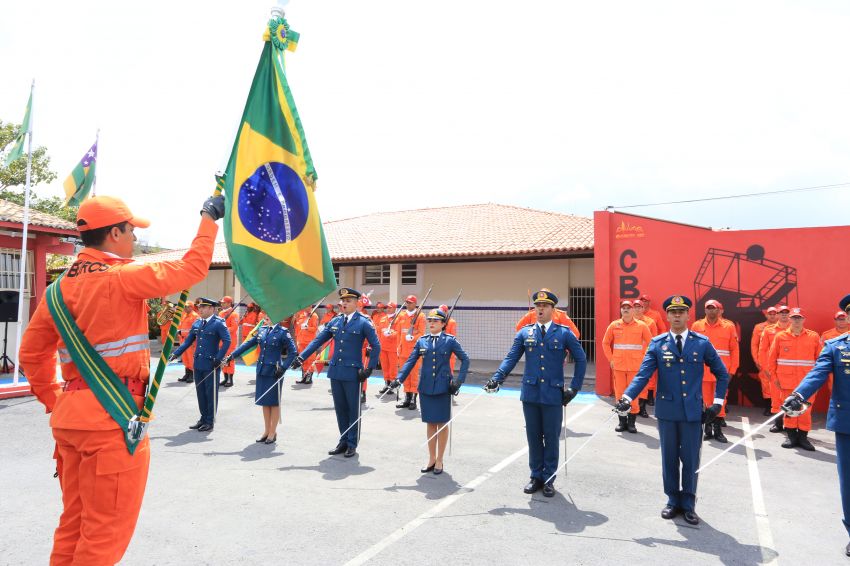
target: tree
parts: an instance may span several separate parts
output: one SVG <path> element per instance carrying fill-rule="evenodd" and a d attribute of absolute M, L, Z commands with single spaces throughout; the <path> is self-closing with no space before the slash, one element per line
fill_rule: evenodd
<path fill-rule="evenodd" d="M 50 169 L 50 160 L 45 147 L 38 147 L 33 150 L 31 170 L 31 180 L 30 205 L 32 209 L 58 217 L 74 223 L 76 219 L 76 208 L 64 207 L 64 200 L 56 196 L 43 198 L 38 197 L 32 188 L 38 185 L 51 182 L 57 178 L 57 174 Z M 25 199 L 24 188 L 26 180 L 26 159 L 22 158 L 13 162 L 6 168 L 0 161 L 0 198 L 23 206 Z M 20 129 L 20 125 L 7 122 L 0 121 L 0 148 L 4 148 L 14 140 Z"/>

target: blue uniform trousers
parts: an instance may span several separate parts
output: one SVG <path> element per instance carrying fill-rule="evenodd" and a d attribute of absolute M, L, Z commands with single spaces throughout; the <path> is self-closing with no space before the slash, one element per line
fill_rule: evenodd
<path fill-rule="evenodd" d="M 658 425 L 662 460 L 663 482 L 664 491 L 668 498 L 667 504 L 688 511 L 694 511 L 695 507 L 697 484 L 697 477 L 695 473 L 699 466 L 700 450 L 702 443 L 702 424 L 698 421 L 676 421 L 664 419 L 657 419 Z M 681 479 L 680 476 L 680 462 L 681 464 Z"/>
<path fill-rule="evenodd" d="M 843 512 L 843 522 L 849 536 L 850 534 L 850 522 L 848 522 L 850 517 L 850 434 L 839 433 L 835 433 L 836 442 L 837 464 L 837 470 L 839 481 Z"/>
<path fill-rule="evenodd" d="M 358 380 L 350 381 L 344 381 L 336 379 L 331 379 L 331 386 L 332 394 L 339 432 L 341 434 L 353 424 L 360 416 L 360 397 L 361 385 Z M 359 423 L 347 432 L 345 437 L 339 440 L 347 445 L 355 449 L 358 443 L 360 423 Z"/>
<path fill-rule="evenodd" d="M 218 384 L 220 376 L 220 369 L 197 371 L 195 375 L 195 385 L 199 408 L 201 415 L 201 423 L 206 424 L 213 425 L 218 402 L 218 394 L 219 388 Z"/>
<path fill-rule="evenodd" d="M 559 455 L 559 439 L 563 419 L 562 406 L 527 402 L 522 402 L 525 420 L 527 439 L 529 450 L 529 464 L 531 477 L 545 481 L 557 470 Z"/>

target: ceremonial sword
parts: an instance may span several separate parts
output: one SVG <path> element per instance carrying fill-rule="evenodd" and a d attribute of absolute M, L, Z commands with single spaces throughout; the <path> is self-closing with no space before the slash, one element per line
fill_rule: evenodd
<path fill-rule="evenodd" d="M 695 474 L 699 474 L 703 470 L 707 468 L 716 461 L 754 435 L 763 428 L 777 419 L 782 416 L 784 416 L 784 412 L 780 411 L 753 429 L 747 434 L 731 445 L 707 463 L 696 470 Z"/>
<path fill-rule="evenodd" d="M 424 443 L 419 446 L 425 446 L 434 438 L 456 418 L 466 410 L 470 406 L 476 401 L 485 395 L 479 394 L 477 397 L 465 405 L 454 415 L 435 432 L 432 436 L 427 439 L 425 443 Z"/>
<path fill-rule="evenodd" d="M 344 438 L 346 433 L 350 430 L 369 412 L 378 406 L 376 402 L 376 405 L 369 407 L 366 411 L 362 411 L 362 407 L 360 407 L 359 416 L 346 430 L 341 433 L 340 437 L 340 441 Z M 378 401 L 379 401 L 391 390 L 389 389 L 379 396 Z M 360 406 L 359 399 L 359 390 L 358 393 L 358 406 Z M 359 428 L 358 430 L 358 442 L 359 440 Z"/>
<path fill-rule="evenodd" d="M 612 413 L 590 436 L 568 459 L 565 454 L 565 460 L 544 483 L 549 483 L 556 475 L 561 468 L 566 466 L 570 460 L 574 458 L 597 434 L 607 426 L 609 422 L 617 413 Z"/>

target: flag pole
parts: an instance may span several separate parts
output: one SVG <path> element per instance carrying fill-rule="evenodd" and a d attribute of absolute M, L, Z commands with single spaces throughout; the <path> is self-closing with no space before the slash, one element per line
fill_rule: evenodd
<path fill-rule="evenodd" d="M 96 196 L 97 162 L 98 160 L 97 154 L 95 157 L 95 167 L 92 185 L 92 191 L 91 195 L 92 197 Z M 95 146 L 99 153 L 99 134 L 100 128 L 97 129 Z"/>
<path fill-rule="evenodd" d="M 22 333 L 24 297 L 27 257 L 27 245 L 30 198 L 32 151 L 32 127 L 34 115 L 33 106 L 31 102 L 27 136 L 27 159 L 23 224 L 21 251 L 19 262 L 20 272 L 19 280 L 17 324 L 14 364 L 17 364 L 14 373 L 12 385 L 16 387 L 19 383 L 20 365 L 19 361 L 20 345 Z M 34 78 L 31 85 L 31 101 L 34 94 Z"/>

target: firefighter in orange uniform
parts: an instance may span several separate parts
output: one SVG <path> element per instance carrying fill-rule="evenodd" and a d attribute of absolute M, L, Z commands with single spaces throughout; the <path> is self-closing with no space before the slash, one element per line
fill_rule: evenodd
<path fill-rule="evenodd" d="M 837 311 L 834 316 L 835 327 L 824 332 L 820 335 L 822 346 L 828 340 L 850 333 L 850 326 L 847 315 L 844 311 Z M 830 373 L 828 380 L 828 389 L 831 395 L 834 376 Z"/>
<path fill-rule="evenodd" d="M 241 327 L 242 337 L 242 341 L 247 340 L 249 334 L 258 323 L 259 321 L 259 306 L 255 303 L 252 302 L 248 304 L 245 314 L 242 318 Z"/>
<path fill-rule="evenodd" d="M 79 368 L 70 358 L 80 347 L 63 343 L 47 303 L 42 296 L 23 337 L 20 352 L 20 364 L 37 398 L 46 406 L 56 444 L 55 456 L 64 509 L 55 533 L 50 565 L 112 565 L 120 561 L 134 532 L 145 489 L 150 459 L 149 439 L 145 436 L 131 456 L 125 443 L 124 431 L 102 406 L 88 384 L 97 384 L 97 378 L 88 365 Z M 206 200 L 198 233 L 182 260 L 143 264 L 132 261 L 134 228 L 146 228 L 150 222 L 134 216 L 121 200 L 106 196 L 96 196 L 82 202 L 76 217 L 84 248 L 58 284 L 68 313 L 82 332 L 78 336 L 99 351 L 104 362 L 128 389 L 140 409 L 143 403 L 150 364 L 146 299 L 171 294 L 201 282 L 207 274 L 217 230 L 216 220 L 225 213 L 222 196 Z M 64 388 L 56 380 L 57 348 L 59 352 Z"/>
<path fill-rule="evenodd" d="M 759 344 L 759 363 L 765 372 L 769 381 L 771 396 L 771 412 L 774 414 L 780 412 L 780 407 L 785 398 L 781 396 L 781 391 L 779 390 L 775 376 L 771 375 L 768 364 L 768 354 L 776 334 L 791 327 L 789 318 L 790 309 L 787 305 L 782 305 L 777 308 L 778 314 L 778 318 L 775 324 L 765 326 Z M 778 433 L 783 431 L 783 423 L 782 419 L 777 419 L 771 427 L 770 432 Z"/>
<path fill-rule="evenodd" d="M 393 328 L 398 334 L 398 359 L 404 360 L 408 359 L 418 339 L 425 333 L 425 319 L 420 312 L 414 323 L 413 318 L 416 313 L 418 298 L 414 295 L 410 295 L 405 298 L 403 307 L 396 318 Z M 417 409 L 417 396 L 419 376 L 422 360 L 419 359 L 404 384 L 405 397 L 403 401 L 395 406 L 398 408 Z"/>
<path fill-rule="evenodd" d="M 691 331 L 701 334 L 707 337 L 716 350 L 727 371 L 730 376 L 734 375 L 739 365 L 740 356 L 739 349 L 739 342 L 735 323 L 721 317 L 722 304 L 715 300 L 708 300 L 705 304 L 705 317 L 694 322 L 691 327 Z M 713 438 L 723 444 L 728 441 L 722 431 L 722 419 L 726 416 L 725 401 L 714 421 L 705 423 L 704 441 Z M 708 408 L 712 405 L 715 393 L 716 378 L 706 365 L 702 382 L 704 407 Z"/>
<path fill-rule="evenodd" d="M 224 321 L 231 339 L 231 342 L 226 355 L 230 355 L 238 345 L 239 314 L 234 305 L 233 297 L 225 296 L 220 299 L 221 308 L 219 315 Z M 231 359 L 228 363 L 222 365 L 223 382 L 218 385 L 226 387 L 230 387 L 234 385 L 235 362 Z"/>
<path fill-rule="evenodd" d="M 386 305 L 382 302 L 377 302 L 370 317 L 374 325 L 376 325 L 376 321 L 384 314 L 386 313 Z"/>
<path fill-rule="evenodd" d="M 367 309 L 373 305 L 367 293 L 366 295 L 362 295 L 358 302 L 358 310 L 371 322 L 374 328 L 374 322 Z M 367 341 L 364 341 L 362 347 L 363 363 L 365 368 L 368 364 L 370 356 L 371 347 Z M 366 394 L 368 383 L 368 378 L 361 383 L 361 392 L 360 403 L 366 403 Z"/>
<path fill-rule="evenodd" d="M 450 317 L 447 322 L 444 328 L 444 332 L 448 334 L 457 338 L 457 321 L 452 317 Z M 449 309 L 448 305 L 442 304 L 437 307 L 448 316 L 449 314 Z M 452 354 L 449 363 L 450 369 L 454 374 L 454 367 L 456 356 Z"/>
<path fill-rule="evenodd" d="M 770 384 L 766 373 L 759 362 L 759 344 L 764 330 L 767 326 L 775 324 L 779 313 L 775 307 L 770 307 L 764 311 L 766 320 L 755 325 L 751 338 L 751 355 L 754 362 L 759 371 L 758 376 L 761 384 L 762 396 L 764 400 L 764 416 L 770 416 L 771 412 L 771 401 Z"/>
<path fill-rule="evenodd" d="M 644 308 L 644 314 L 650 318 L 655 322 L 658 334 L 665 334 L 668 330 L 667 325 L 665 320 L 659 312 L 651 308 L 651 300 L 650 295 L 644 294 L 640 296 L 640 300 Z"/>
<path fill-rule="evenodd" d="M 789 313 L 790 327 L 777 333 L 769 350 L 767 365 L 771 378 L 777 382 L 784 399 L 792 394 L 801 381 L 813 368 L 822 348 L 820 337 L 815 331 L 804 328 L 805 318 L 802 308 L 792 308 Z M 812 425 L 811 411 L 807 411 L 797 417 L 783 416 L 787 438 L 782 444 L 783 449 L 798 446 L 808 451 L 816 450 L 807 437 Z"/>
<path fill-rule="evenodd" d="M 566 326 L 572 331 L 576 338 L 580 338 L 579 330 L 567 313 L 561 309 L 555 308 L 554 311 L 552 321 L 558 324 Z M 536 312 L 536 308 L 531 308 L 528 313 L 521 318 L 517 323 L 515 329 L 517 332 L 530 324 L 536 324 L 537 320 Z M 552 292 L 550 289 L 544 288 L 540 291 L 548 292 Z"/>
<path fill-rule="evenodd" d="M 389 312 L 382 312 L 380 315 L 373 318 L 374 325 L 378 336 L 381 349 L 380 360 L 385 386 L 378 391 L 378 396 L 387 393 L 393 380 L 397 377 L 398 371 L 398 348 L 399 334 L 391 326 L 390 322 L 395 312 L 395 304 L 391 302 L 387 305 Z M 378 303 L 379 308 L 383 303 Z"/>
<path fill-rule="evenodd" d="M 315 338 L 318 331 L 319 323 L 319 316 L 314 311 L 311 315 L 312 305 L 296 313 L 292 322 L 293 331 L 298 351 L 303 351 Z M 301 367 L 302 374 L 302 378 L 295 383 L 311 384 L 314 371 L 315 371 L 315 361 L 318 354 L 314 354 L 304 361 Z"/>
<path fill-rule="evenodd" d="M 645 406 L 654 406 L 654 397 L 657 381 L 657 371 L 652 375 L 646 388 L 640 394 L 638 399 L 639 407 L 639 416 L 646 418 L 650 417 L 649 416 Z M 646 314 L 646 305 L 642 299 L 636 299 L 632 301 L 633 307 L 633 311 L 635 319 L 647 325 L 649 329 L 651 336 L 656 336 L 660 334 L 659 330 L 654 319 Z"/>
<path fill-rule="evenodd" d="M 335 310 L 335 305 L 329 303 L 324 306 L 325 312 L 321 317 L 317 333 L 322 331 L 324 328 L 337 314 Z M 324 367 L 324 362 L 319 361 L 315 361 L 313 365 L 316 374 L 320 374 Z M 325 358 L 329 359 L 333 356 L 334 341 L 332 340 L 324 347 L 328 349 L 328 356 Z M 317 359 L 322 357 L 321 354 L 317 354 Z"/>
<path fill-rule="evenodd" d="M 197 319 L 198 315 L 194 308 L 194 301 L 186 301 L 182 317 L 178 326 L 178 330 L 177 334 L 181 343 L 187 338 L 192 326 Z M 182 354 L 181 360 L 185 369 L 184 376 L 177 380 L 192 384 L 194 380 L 193 368 L 194 370 L 194 356 L 195 346 L 194 344 Z"/>
<path fill-rule="evenodd" d="M 614 321 L 608 326 L 602 341 L 602 346 L 604 353 L 610 364 L 613 375 L 613 382 L 615 398 L 620 399 L 640 367 L 652 337 L 648 326 L 634 317 L 633 304 L 630 300 L 621 300 L 620 305 L 621 318 Z M 628 416 L 619 416 L 619 423 L 614 429 L 618 432 L 627 431 L 631 433 L 637 433 L 636 424 L 636 416 L 640 411 L 638 401 L 634 399 L 631 403 L 631 410 Z"/>

